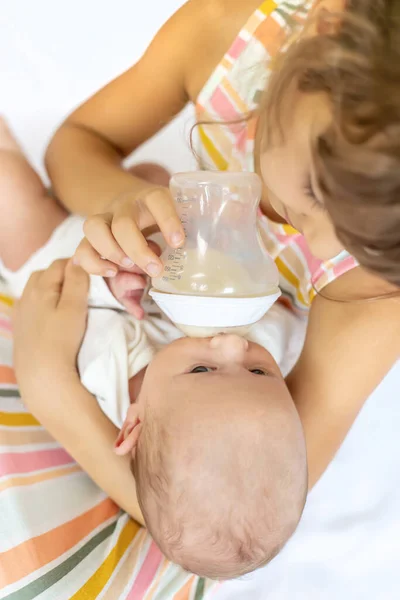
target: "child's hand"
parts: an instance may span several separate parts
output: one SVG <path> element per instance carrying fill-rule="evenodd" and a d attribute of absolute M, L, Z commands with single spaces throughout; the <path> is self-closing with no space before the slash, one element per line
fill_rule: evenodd
<path fill-rule="evenodd" d="M 27 385 L 30 391 L 39 382 L 48 381 L 52 375 L 58 380 L 65 376 L 77 376 L 76 359 L 86 328 L 87 306 L 89 279 L 84 271 L 65 260 L 58 260 L 46 270 L 37 272 L 32 275 L 14 312 L 14 362 L 18 381 L 23 391 Z"/>
<path fill-rule="evenodd" d="M 130 269 L 135 264 L 152 277 L 157 276 L 162 271 L 162 264 L 159 258 L 148 243 L 142 231 L 156 226 L 160 229 L 168 245 L 175 247 L 181 246 L 184 240 L 184 233 L 183 228 L 175 208 L 174 202 L 167 188 L 150 186 L 133 196 L 126 194 L 111 205 L 109 212 L 88 218 L 84 226 L 86 238 L 80 244 L 75 254 L 74 263 L 82 266 L 88 273 L 108 277 L 115 276 L 119 269 Z"/>

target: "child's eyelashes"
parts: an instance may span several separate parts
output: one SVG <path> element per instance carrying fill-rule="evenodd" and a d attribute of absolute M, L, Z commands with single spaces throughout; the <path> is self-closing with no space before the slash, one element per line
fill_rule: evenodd
<path fill-rule="evenodd" d="M 190 374 L 195 374 L 212 372 L 218 370 L 214 367 L 208 367 L 200 365 L 195 367 L 190 370 Z M 265 376 L 269 374 L 264 370 L 259 368 L 254 368 L 256 369 L 248 369 L 251 374 Z"/>
<path fill-rule="evenodd" d="M 210 372 L 215 370 L 215 368 L 208 367 L 202 366 L 197 366 L 190 370 L 191 375 L 192 374 L 203 373 Z"/>
<path fill-rule="evenodd" d="M 317 208 L 321 210 L 325 210 L 325 207 L 317 197 L 312 186 L 311 180 L 309 180 L 308 184 L 304 187 L 304 191 L 305 195 L 309 198 L 312 203 L 312 209 Z"/>
<path fill-rule="evenodd" d="M 264 376 L 268 375 L 268 373 L 262 369 L 256 368 L 258 369 L 251 369 L 250 371 L 252 374 Z"/>

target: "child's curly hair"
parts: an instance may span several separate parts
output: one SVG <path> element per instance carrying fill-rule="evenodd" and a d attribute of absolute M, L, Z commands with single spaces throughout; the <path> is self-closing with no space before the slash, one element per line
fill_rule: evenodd
<path fill-rule="evenodd" d="M 320 35 L 307 37 L 293 43 L 280 58 L 269 82 L 261 108 L 259 125 L 263 137 L 268 138 L 268 124 L 279 122 L 279 114 L 283 98 L 289 86 L 296 82 L 298 89 L 306 93 L 327 92 L 332 108 L 332 121 L 328 129 L 315 140 L 313 151 L 315 171 L 327 210 L 335 226 L 337 234 L 346 249 L 358 259 L 359 263 L 395 285 L 400 287 L 400 0 L 348 0 L 345 11 L 336 16 L 321 11 L 318 24 Z"/>

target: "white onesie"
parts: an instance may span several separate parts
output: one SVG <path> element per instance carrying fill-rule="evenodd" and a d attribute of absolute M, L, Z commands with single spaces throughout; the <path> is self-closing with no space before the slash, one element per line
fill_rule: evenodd
<path fill-rule="evenodd" d="M 141 322 L 125 312 L 123 307 L 113 296 L 103 278 L 91 276 L 90 281 L 88 325 L 78 359 L 78 367 L 83 385 L 95 396 L 102 410 L 117 427 L 121 427 L 130 404 L 128 381 L 148 365 L 159 348 L 183 336 L 181 332 L 160 312 L 150 297 L 146 296 L 142 305 L 147 315 Z M 251 328 L 247 337 L 269 350 L 280 367 L 284 377 L 288 374 L 298 358 L 303 344 L 306 324 L 281 305 L 275 304 L 263 318 Z M 47 243 L 30 258 L 20 270 L 11 273 L 0 263 L 0 273 L 5 279 L 9 293 L 16 297 L 20 296 L 31 274 L 35 271 L 47 268 L 55 259 L 72 257 L 83 236 L 83 218 L 72 214 L 55 230 Z"/>

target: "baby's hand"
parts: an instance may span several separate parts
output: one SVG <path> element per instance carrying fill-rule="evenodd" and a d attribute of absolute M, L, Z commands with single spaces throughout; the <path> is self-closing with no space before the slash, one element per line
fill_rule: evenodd
<path fill-rule="evenodd" d="M 85 223 L 84 230 L 86 236 L 77 249 L 74 260 L 75 264 L 79 264 L 87 273 L 107 277 L 114 276 L 120 269 L 129 270 L 135 265 L 139 267 L 151 277 L 157 276 L 162 271 L 162 264 L 159 258 L 150 245 L 142 232 L 154 228 L 159 228 L 169 246 L 176 247 L 182 246 L 184 239 L 184 231 L 176 210 L 174 202 L 167 188 L 150 185 L 134 195 L 127 194 L 116 201 L 110 206 L 110 211 L 104 214 L 89 217 Z"/>
<path fill-rule="evenodd" d="M 106 278 L 106 281 L 111 292 L 114 296 L 125 308 L 131 315 L 140 320 L 144 317 L 144 311 L 141 305 L 143 294 L 148 282 L 148 277 L 144 271 L 139 267 L 135 265 L 128 270 L 120 270 L 114 277 Z M 160 253 L 160 249 L 151 239 L 148 243 L 150 248 L 158 258 Z"/>
<path fill-rule="evenodd" d="M 144 315 L 144 311 L 141 306 L 141 302 L 147 283 L 147 275 L 140 269 L 135 267 L 130 271 L 120 271 L 115 277 L 106 279 L 108 285 L 111 292 L 118 301 L 125 307 L 126 311 L 138 319 L 142 319 Z"/>

